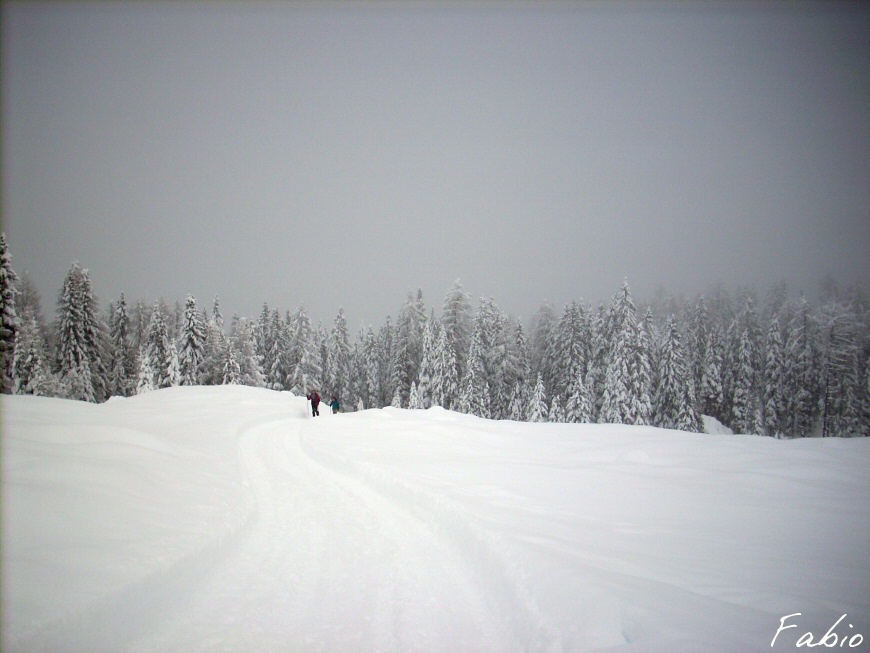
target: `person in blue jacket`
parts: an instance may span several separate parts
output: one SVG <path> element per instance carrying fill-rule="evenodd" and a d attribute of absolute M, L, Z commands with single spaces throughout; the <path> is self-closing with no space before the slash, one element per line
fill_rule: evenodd
<path fill-rule="evenodd" d="M 338 413 L 340 408 L 340 404 L 336 396 L 333 396 L 331 401 L 330 404 L 331 409 L 332 407 L 333 414 L 337 414 Z"/>

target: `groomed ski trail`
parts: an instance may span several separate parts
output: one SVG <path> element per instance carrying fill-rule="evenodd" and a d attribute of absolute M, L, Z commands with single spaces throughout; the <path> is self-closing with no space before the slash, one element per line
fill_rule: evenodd
<path fill-rule="evenodd" d="M 255 497 L 256 514 L 249 531 L 192 591 L 187 601 L 169 620 L 127 649 L 138 653 L 161 651 L 261 652 L 266 651 L 527 651 L 529 643 L 509 622 L 513 615 L 504 610 L 504 599 L 491 584 L 482 584 L 467 549 L 418 511 L 411 511 L 361 480 L 317 463 L 306 454 L 303 440 L 306 431 L 316 432 L 317 424 L 310 419 L 281 419 L 251 426 L 240 438 L 240 455 Z"/>

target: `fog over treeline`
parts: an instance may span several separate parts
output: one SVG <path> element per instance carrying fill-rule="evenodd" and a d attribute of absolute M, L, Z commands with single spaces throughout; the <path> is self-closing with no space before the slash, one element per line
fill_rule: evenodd
<path fill-rule="evenodd" d="M 345 411 L 388 406 L 423 409 L 436 406 L 497 420 L 638 424 L 704 433 L 706 415 L 737 432 L 779 437 L 870 436 L 870 298 L 863 289 L 822 281 L 817 299 L 791 296 L 784 281 L 764 290 L 715 288 L 706 295 L 677 299 L 663 291 L 644 302 L 635 301 L 625 279 L 608 302 L 596 305 L 579 299 L 561 307 L 543 304 L 527 325 L 505 314 L 493 299 L 474 301 L 458 279 L 440 300 L 428 300 L 420 290 L 408 294 L 395 316 L 351 334 L 341 307 L 330 324 L 313 323 L 303 305 L 289 310 L 264 304 L 258 316 L 226 316 L 217 296 L 206 304 L 189 294 L 183 301 L 131 302 L 122 295 L 101 306 L 93 292 L 89 271 L 74 262 L 62 283 L 52 317 L 47 317 L 38 292 L 29 278 L 16 275 L 4 234 L 2 241 L 2 312 L 3 392 L 99 402 L 178 385 L 242 384 L 304 395 L 315 389 L 327 398 L 338 396 Z"/>

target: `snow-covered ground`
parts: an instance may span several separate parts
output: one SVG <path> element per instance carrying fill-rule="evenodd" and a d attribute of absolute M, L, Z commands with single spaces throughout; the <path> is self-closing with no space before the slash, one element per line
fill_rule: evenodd
<path fill-rule="evenodd" d="M 798 638 L 811 631 L 816 644 L 839 618 L 836 644 L 870 646 L 870 439 L 786 440 L 724 434 L 698 435 L 640 427 L 492 422 L 436 409 L 426 411 L 380 410 L 309 418 L 305 401 L 288 394 L 242 387 L 174 388 L 100 405 L 31 397 L 2 397 L 2 650 L 8 653 L 66 651 L 388 652 L 555 651 L 759 651 L 795 649 Z"/>

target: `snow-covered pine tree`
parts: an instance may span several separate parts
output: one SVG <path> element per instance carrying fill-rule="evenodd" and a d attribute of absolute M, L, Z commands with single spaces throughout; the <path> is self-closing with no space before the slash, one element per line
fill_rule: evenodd
<path fill-rule="evenodd" d="M 632 353 L 632 342 L 634 325 L 626 320 L 614 338 L 608 359 L 608 365 L 604 384 L 602 405 L 599 415 L 599 422 L 604 423 L 625 424 L 630 423 L 631 403 L 630 393 L 631 374 L 630 370 Z"/>
<path fill-rule="evenodd" d="M 266 379 L 262 369 L 262 360 L 257 353 L 254 339 L 253 328 L 247 319 L 242 318 L 235 323 L 231 336 L 232 348 L 235 360 L 239 370 L 235 383 L 253 387 L 265 387 Z"/>
<path fill-rule="evenodd" d="M 58 383 L 54 380 L 48 367 L 45 346 L 37 320 L 34 315 L 22 320 L 17 334 L 13 360 L 13 393 L 18 394 L 27 394 L 43 396 L 49 396 Z"/>
<path fill-rule="evenodd" d="M 566 417 L 564 412 L 561 407 L 558 395 L 553 397 L 549 410 L 548 417 L 548 421 L 554 423 L 566 423 Z"/>
<path fill-rule="evenodd" d="M 659 382 L 657 390 L 653 420 L 653 425 L 664 428 L 687 430 L 700 430 L 696 428 L 688 428 L 690 425 L 697 427 L 700 423 L 700 418 L 697 414 L 694 406 L 690 375 L 685 362 L 680 334 L 674 316 L 670 316 L 667 323 L 665 338 L 661 351 Z"/>
<path fill-rule="evenodd" d="M 416 382 L 412 382 L 409 394 L 409 403 L 408 407 L 411 409 L 423 409 L 424 407 L 420 396 L 418 392 Z"/>
<path fill-rule="evenodd" d="M 378 332 L 378 357 L 379 379 L 378 385 L 380 392 L 380 397 L 377 405 L 382 406 L 393 405 L 393 399 L 395 398 L 396 390 L 392 383 L 392 363 L 394 356 L 394 329 L 391 321 L 391 317 L 387 316 L 385 323 Z"/>
<path fill-rule="evenodd" d="M 219 297 L 215 296 L 212 309 L 211 320 L 217 328 L 222 332 L 224 328 L 224 319 L 221 310 Z"/>
<path fill-rule="evenodd" d="M 450 344 L 447 335 L 446 330 L 440 323 L 436 323 L 436 332 L 435 361 L 433 381 L 434 392 L 433 401 L 437 400 L 437 404 L 449 409 L 454 405 L 458 391 L 458 383 L 454 350 Z"/>
<path fill-rule="evenodd" d="M 651 423 L 653 410 L 652 387 L 652 378 L 649 340 L 643 321 L 631 325 L 631 351 L 629 373 L 629 413 L 627 423 L 635 425 L 646 425 Z"/>
<path fill-rule="evenodd" d="M 372 328 L 368 326 L 363 335 L 360 344 L 361 348 L 360 373 L 362 381 L 360 395 L 364 405 L 371 408 L 381 407 L 380 392 L 379 354 L 377 338 Z"/>
<path fill-rule="evenodd" d="M 107 374 L 102 361 L 102 345 L 105 329 L 99 318 L 96 300 L 93 295 L 88 272 L 74 262 L 66 277 L 58 301 L 58 348 L 57 365 L 62 382 L 68 391 L 67 398 L 95 402 L 104 400 L 107 396 Z"/>
<path fill-rule="evenodd" d="M 295 394 L 299 396 L 306 396 L 311 389 L 320 389 L 322 371 L 320 365 L 321 355 L 309 317 L 304 307 L 300 305 L 295 311 L 290 326 L 292 335 L 290 345 L 289 359 L 290 375 L 285 385 Z"/>
<path fill-rule="evenodd" d="M 402 408 L 402 400 L 400 392 L 398 388 L 397 388 L 390 403 L 390 406 L 396 408 Z"/>
<path fill-rule="evenodd" d="M 819 413 L 820 398 L 819 365 L 817 325 L 806 297 L 801 295 L 789 325 L 785 346 L 785 354 L 784 359 L 786 383 L 786 413 L 789 417 L 789 422 L 786 428 L 792 437 L 809 437 L 813 432 Z"/>
<path fill-rule="evenodd" d="M 152 391 L 156 389 L 155 380 L 155 371 L 151 364 L 151 360 L 146 351 L 147 343 L 140 348 L 139 354 L 138 375 L 136 390 L 136 394 L 143 394 Z"/>
<path fill-rule="evenodd" d="M 724 398 L 724 392 L 722 378 L 722 353 L 721 340 L 718 329 L 714 327 L 708 331 L 708 341 L 705 351 L 705 358 L 702 368 L 701 384 L 699 388 L 699 399 L 703 413 L 714 417 L 721 422 L 727 421 L 726 417 L 723 412 Z"/>
<path fill-rule="evenodd" d="M 569 386 L 569 397 L 566 409 L 565 421 L 571 423 L 588 423 L 592 421 L 591 414 L 591 400 L 583 380 L 582 372 L 578 372 Z"/>
<path fill-rule="evenodd" d="M 472 324 L 472 307 L 469 294 L 464 290 L 460 279 L 456 279 L 453 286 L 444 299 L 441 318 L 448 344 L 452 349 L 456 367 L 456 378 L 461 378 L 464 373 L 466 357 L 470 343 Z"/>
<path fill-rule="evenodd" d="M 125 297 L 123 292 L 114 307 L 110 324 L 109 341 L 109 349 L 111 353 L 109 368 L 110 372 L 110 393 L 115 396 L 129 396 L 135 391 L 136 371 L 136 361 L 133 346 L 130 339 L 130 324 Z"/>
<path fill-rule="evenodd" d="M 530 346 L 531 374 L 530 379 L 540 374 L 546 390 L 553 376 L 554 360 L 555 351 L 550 347 L 550 343 L 555 339 L 558 326 L 555 310 L 550 304 L 542 304 L 533 317 L 533 323 Z"/>
<path fill-rule="evenodd" d="M 592 356 L 585 382 L 589 393 L 592 412 L 592 422 L 597 421 L 603 401 L 610 346 L 611 342 L 607 327 L 608 321 L 607 312 L 603 305 L 600 305 L 592 320 Z"/>
<path fill-rule="evenodd" d="M 482 366 L 484 383 L 489 390 L 488 413 L 492 419 L 501 419 L 507 415 L 513 388 L 511 374 L 508 368 L 511 333 L 509 327 L 509 320 L 492 299 L 481 299 L 480 307 L 474 321 L 474 330 L 480 333 L 480 355 Z"/>
<path fill-rule="evenodd" d="M 762 404 L 763 426 L 766 435 L 780 439 L 784 435 L 785 405 L 785 395 L 783 361 L 783 347 L 778 316 L 774 313 L 770 321 L 766 345 L 766 354 L 764 372 L 764 384 Z"/>
<path fill-rule="evenodd" d="M 140 385 L 142 385 L 142 378 L 143 370 L 150 370 L 153 375 L 149 388 L 158 389 L 171 387 L 177 379 L 177 356 L 173 341 L 170 337 L 168 325 L 163 310 L 155 303 L 146 339 L 146 345 L 143 352 L 143 358 L 140 362 Z"/>
<path fill-rule="evenodd" d="M 533 422 L 544 422 L 548 421 L 548 409 L 543 379 L 542 375 L 538 373 L 536 384 L 532 394 L 528 408 L 527 417 L 526 421 Z"/>
<path fill-rule="evenodd" d="M 274 366 L 275 361 L 273 357 L 276 352 L 275 342 L 276 334 L 273 329 L 272 312 L 268 305 L 265 301 L 262 308 L 256 323 L 253 327 L 253 332 L 256 355 L 261 362 L 265 386 L 272 389 L 272 383 L 270 377 L 270 372 Z"/>
<path fill-rule="evenodd" d="M 407 300 L 400 313 L 396 328 L 394 347 L 394 355 L 391 371 L 391 387 L 395 388 L 400 394 L 402 404 L 407 406 L 411 382 L 418 377 L 420 364 L 422 356 L 422 324 L 425 319 L 425 315 L 421 316 L 419 312 L 422 305 L 422 295 L 419 291 L 416 298 L 409 293 Z"/>
<path fill-rule="evenodd" d="M 585 309 L 575 301 L 566 305 L 556 330 L 556 337 L 551 340 L 548 357 L 552 364 L 549 393 L 554 397 L 558 396 L 566 401 L 568 397 L 568 387 L 578 370 L 584 373 L 587 368 L 588 349 L 590 344 L 590 333 L 589 316 Z"/>
<path fill-rule="evenodd" d="M 205 358 L 207 337 L 206 328 L 202 321 L 194 295 L 188 295 L 186 299 L 181 328 L 178 357 L 180 378 L 180 385 L 197 385 L 200 381 L 200 368 Z"/>
<path fill-rule="evenodd" d="M 349 397 L 348 385 L 351 375 L 351 349 L 348 328 L 343 308 L 340 307 L 336 316 L 328 339 L 327 360 L 328 379 L 326 391 L 328 395 L 333 395 L 340 398 Z"/>
<path fill-rule="evenodd" d="M 482 323 L 478 323 L 473 330 L 466 363 L 465 373 L 460 386 L 457 407 L 458 411 L 484 418 L 490 418 L 490 390 L 487 384 L 483 358 L 483 332 Z"/>
<path fill-rule="evenodd" d="M 13 391 L 14 381 L 14 362 L 16 337 L 19 327 L 19 320 L 16 310 L 16 282 L 18 278 L 12 266 L 12 260 L 6 239 L 5 233 L 0 233 L 0 367 L 0 392 L 9 394 Z"/>
<path fill-rule="evenodd" d="M 749 434 L 758 434 L 761 430 L 759 422 L 759 412 L 758 397 L 756 393 L 756 370 L 753 362 L 756 357 L 753 347 L 753 340 L 750 328 L 744 324 L 737 350 L 731 425 L 735 432 Z"/>
<path fill-rule="evenodd" d="M 833 303 L 827 310 L 825 330 L 825 347 L 822 371 L 822 437 L 851 437 L 860 434 L 860 392 L 858 372 L 858 353 L 856 317 L 849 307 L 839 303 Z"/>
<path fill-rule="evenodd" d="M 290 335 L 287 323 L 281 319 L 280 313 L 276 308 L 270 312 L 269 323 L 269 341 L 270 351 L 267 359 L 270 363 L 268 368 L 264 370 L 267 385 L 271 390 L 285 390 L 285 383 L 290 374 L 288 359 L 290 344 Z"/>
<path fill-rule="evenodd" d="M 526 421 L 528 417 L 529 403 L 529 394 L 525 388 L 518 381 L 515 386 L 511 401 L 509 415 L 508 419 L 512 421 Z"/>
<path fill-rule="evenodd" d="M 169 338 L 169 366 L 167 372 L 167 387 L 175 387 L 180 385 L 181 377 L 181 373 L 178 358 L 178 353 L 175 339 Z"/>
<path fill-rule="evenodd" d="M 640 385 L 648 385 L 648 365 L 639 352 L 639 337 L 637 333 L 636 310 L 627 281 L 624 281 L 620 291 L 614 296 L 609 313 L 610 325 L 607 329 L 611 334 L 599 421 L 603 423 L 632 424 L 638 422 L 645 423 L 646 417 L 643 413 L 645 409 L 646 397 L 633 397 L 632 394 L 648 393 L 648 387 L 633 388 L 634 380 Z"/>
<path fill-rule="evenodd" d="M 226 339 L 223 351 L 224 359 L 222 385 L 230 385 L 239 384 L 241 373 L 241 369 L 236 358 L 233 343 L 231 339 Z"/>
<path fill-rule="evenodd" d="M 433 405 L 442 405 L 439 395 L 440 387 L 440 379 L 436 379 L 436 371 L 438 356 L 436 346 L 435 319 L 433 315 L 425 324 L 423 329 L 422 356 L 419 372 L 419 384 L 416 389 L 419 403 L 421 408 L 428 408 Z M 413 400 L 410 405 L 415 408 Z"/>
<path fill-rule="evenodd" d="M 695 388 L 699 389 L 703 386 L 704 367 L 708 359 L 706 349 L 709 342 L 709 323 L 708 313 L 704 297 L 700 296 L 696 302 L 689 331 L 688 346 L 688 355 L 690 367 Z"/>

